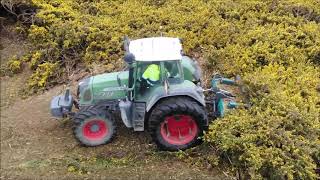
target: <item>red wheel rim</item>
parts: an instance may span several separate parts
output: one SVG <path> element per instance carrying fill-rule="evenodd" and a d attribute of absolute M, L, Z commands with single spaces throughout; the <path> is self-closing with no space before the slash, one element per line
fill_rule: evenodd
<path fill-rule="evenodd" d="M 192 116 L 186 115 L 173 115 L 165 118 L 164 122 L 161 123 L 160 132 L 164 140 L 173 145 L 182 145 L 190 143 L 197 136 L 198 132 L 198 128 L 197 124 L 193 118 Z"/>
<path fill-rule="evenodd" d="M 86 123 L 83 128 L 83 134 L 86 139 L 91 140 L 95 141 L 103 139 L 108 133 L 108 130 L 106 122 L 103 120 L 93 120 Z"/>

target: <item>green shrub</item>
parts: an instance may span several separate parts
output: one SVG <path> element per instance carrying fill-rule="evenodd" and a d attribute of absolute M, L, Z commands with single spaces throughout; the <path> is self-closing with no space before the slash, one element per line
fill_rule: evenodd
<path fill-rule="evenodd" d="M 251 72 L 256 68 L 273 62 L 284 63 L 289 63 L 293 61 L 302 61 L 319 56 L 319 38 L 316 34 L 319 30 L 319 26 L 315 23 L 320 14 L 319 5 L 314 1 L 305 2 L 300 0 L 284 1 L 269 1 L 265 2 L 255 1 L 207 1 L 185 0 L 161 1 L 157 2 L 136 0 L 132 1 L 101 1 L 69 0 L 65 1 L 33 0 L 33 5 L 39 8 L 36 18 L 35 24 L 30 27 L 28 36 L 38 50 L 44 51 L 39 62 L 41 63 L 49 61 L 53 63 L 59 61 L 62 69 L 69 65 L 68 69 L 76 68 L 78 64 L 85 63 L 89 69 L 94 61 L 105 65 L 114 64 L 114 70 L 121 69 L 119 62 L 123 54 L 122 48 L 122 38 L 126 35 L 132 38 L 137 38 L 163 35 L 168 36 L 178 36 L 184 40 L 184 48 L 187 54 L 200 53 L 209 58 L 212 66 L 217 66 L 224 74 L 233 74 Z M 312 12 L 312 16 L 308 16 L 307 12 Z"/>
<path fill-rule="evenodd" d="M 13 58 L 9 60 L 7 64 L 7 68 L 10 73 L 17 73 L 21 71 L 22 65 L 21 61 L 16 57 L 14 56 Z"/>
<path fill-rule="evenodd" d="M 229 115 L 212 123 L 210 129 L 205 138 L 207 142 L 214 144 L 218 149 L 222 156 L 228 156 L 236 167 L 247 171 L 247 175 L 253 178 L 257 178 L 266 177 L 280 179 L 284 178 L 293 179 L 313 179 L 317 177 L 315 173 L 316 164 L 319 160 L 320 138 L 320 96 L 315 87 L 319 84 L 320 69 L 306 64 L 297 64 L 296 66 L 287 68 L 282 65 L 276 64 L 271 64 L 245 77 L 246 81 L 252 91 L 252 98 L 253 106 L 248 110 L 235 111 Z"/>
<path fill-rule="evenodd" d="M 55 64 L 47 62 L 45 63 L 38 65 L 35 71 L 30 78 L 28 82 L 28 85 L 30 88 L 43 89 L 47 86 L 47 82 L 50 80 L 52 80 L 53 75 L 56 75 L 58 64 Z"/>
<path fill-rule="evenodd" d="M 241 74 L 248 89 L 247 95 L 252 105 L 249 110 L 234 111 L 228 116 L 212 123 L 205 137 L 206 141 L 216 147 L 221 156 L 221 161 L 230 162 L 232 166 L 240 170 L 243 174 L 243 178 L 299 179 L 314 179 L 318 177 L 314 169 L 319 168 L 320 130 L 319 114 L 320 110 L 320 92 L 315 88 L 320 85 L 319 63 L 320 27 L 318 23 L 305 16 L 294 16 L 292 9 L 298 7 L 304 9 L 308 6 L 309 11 L 319 13 L 320 5 L 311 2 L 304 4 L 298 1 L 287 2 L 260 3 L 259 0 L 239 3 L 229 3 L 238 5 L 226 7 L 222 11 L 226 20 L 218 32 L 212 34 L 214 39 L 221 36 L 213 48 L 207 50 L 209 67 L 230 75 Z M 215 40 L 208 39 L 209 43 Z"/>

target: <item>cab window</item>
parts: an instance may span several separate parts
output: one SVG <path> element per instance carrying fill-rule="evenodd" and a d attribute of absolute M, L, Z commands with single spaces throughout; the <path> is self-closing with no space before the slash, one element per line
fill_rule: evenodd
<path fill-rule="evenodd" d="M 144 75 L 148 75 L 154 72 L 148 72 L 150 71 L 150 67 L 154 67 L 156 66 L 160 67 L 160 62 L 156 61 L 153 61 L 149 62 L 140 62 L 138 63 L 137 72 L 137 79 L 139 79 L 143 78 Z M 159 73 L 159 75 L 152 74 L 152 78 L 153 76 L 157 79 L 155 80 L 161 80 L 160 68 L 159 71 L 158 71 L 154 73 Z"/>
<path fill-rule="evenodd" d="M 169 83 L 180 83 L 182 81 L 182 77 L 181 68 L 179 65 L 179 61 L 177 60 L 173 61 L 164 61 L 164 67 L 165 77 L 168 79 Z"/>

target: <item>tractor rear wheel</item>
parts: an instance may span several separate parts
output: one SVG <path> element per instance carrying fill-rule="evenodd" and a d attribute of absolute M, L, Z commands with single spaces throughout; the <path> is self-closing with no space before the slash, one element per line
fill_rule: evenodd
<path fill-rule="evenodd" d="M 174 98 L 166 99 L 161 102 L 155 107 L 151 113 L 148 123 L 149 130 L 152 138 L 159 148 L 163 150 L 167 150 L 171 151 L 182 150 L 192 147 L 200 143 L 201 141 L 200 137 L 203 133 L 206 128 L 207 116 L 205 111 L 203 107 L 193 100 L 189 98 L 185 97 Z"/>
<path fill-rule="evenodd" d="M 111 141 L 115 133 L 115 125 L 114 121 L 111 116 L 106 110 L 98 109 L 94 107 L 89 107 L 82 110 L 75 115 L 74 120 L 74 134 L 77 140 L 82 144 L 86 146 L 96 146 L 108 143 Z"/>

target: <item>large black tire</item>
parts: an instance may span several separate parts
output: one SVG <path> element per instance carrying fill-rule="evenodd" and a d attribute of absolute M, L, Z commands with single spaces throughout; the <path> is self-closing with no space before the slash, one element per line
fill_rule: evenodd
<path fill-rule="evenodd" d="M 190 98 L 186 97 L 178 97 L 174 98 L 170 98 L 162 100 L 152 111 L 149 117 L 148 124 L 148 129 L 150 133 L 153 140 L 161 150 L 167 150 L 171 151 L 184 150 L 191 147 L 198 145 L 201 141 L 201 136 L 203 135 L 203 131 L 207 128 L 207 116 L 204 107 L 200 105 L 195 101 Z M 173 126 L 172 124 L 178 123 L 184 121 L 184 117 L 188 117 L 187 121 L 191 121 L 191 126 L 188 122 L 189 133 L 186 133 L 181 137 L 179 124 Z M 179 134 L 177 142 L 173 139 L 176 137 L 170 137 L 170 133 L 172 134 L 177 131 L 178 130 Z M 169 125 L 169 121 L 172 121 L 171 125 Z M 173 127 L 172 131 L 168 130 Z M 165 129 L 167 133 L 165 137 Z M 179 142 L 181 138 L 181 143 Z M 180 127 L 184 128 L 183 126 Z"/>
<path fill-rule="evenodd" d="M 112 117 L 108 111 L 103 109 L 98 109 L 97 107 L 91 106 L 93 107 L 86 107 L 79 111 L 74 117 L 74 126 L 73 131 L 76 138 L 82 145 L 87 146 L 96 146 L 108 143 L 112 140 L 115 134 L 116 130 L 116 128 L 115 123 Z"/>

